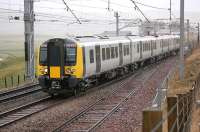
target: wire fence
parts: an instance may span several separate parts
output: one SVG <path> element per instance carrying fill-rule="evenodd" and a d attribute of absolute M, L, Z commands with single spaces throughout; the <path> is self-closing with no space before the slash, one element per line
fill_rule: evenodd
<path fill-rule="evenodd" d="M 0 80 L 0 87 L 1 89 L 4 88 L 16 87 L 21 85 L 25 83 L 26 81 L 26 77 L 24 73 L 20 73 L 18 74 L 14 74 L 9 76 L 1 77 Z"/>
<path fill-rule="evenodd" d="M 171 97 L 163 96 L 165 98 L 158 98 L 164 101 L 160 101 L 156 102 L 155 99 L 152 107 L 148 108 L 149 109 L 143 111 L 143 132 L 161 132 L 164 130 L 170 132 L 189 132 L 190 130 L 192 114 L 192 109 L 195 102 L 196 98 L 199 93 L 200 81 L 200 76 L 199 76 L 196 81 L 192 83 L 192 89 L 180 94 Z M 161 96 L 159 92 L 157 96 Z M 162 109 L 161 105 L 162 103 L 163 107 Z M 172 73 L 168 74 L 171 75 Z"/>
<path fill-rule="evenodd" d="M 171 78 L 174 78 L 176 71 L 176 67 L 174 67 L 168 74 L 161 85 L 159 86 L 161 87 L 157 88 L 156 96 L 155 97 L 152 103 L 153 108 L 154 107 L 158 107 L 161 108 L 162 103 L 166 100 L 167 92 L 169 81 Z"/>

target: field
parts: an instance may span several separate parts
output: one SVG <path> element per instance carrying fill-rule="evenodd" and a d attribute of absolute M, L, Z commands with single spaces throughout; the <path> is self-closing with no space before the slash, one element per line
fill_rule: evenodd
<path fill-rule="evenodd" d="M 0 38 L 0 89 L 5 88 L 7 84 L 7 87 L 12 87 L 12 77 L 13 79 L 13 84 L 14 86 L 18 85 L 18 77 L 19 79 L 19 83 L 25 82 L 24 81 L 25 66 L 24 51 L 24 37 L 15 35 L 13 36 L 7 36 L 5 35 Z M 38 45 L 39 45 L 45 40 L 49 38 L 50 37 L 43 36 L 45 37 L 41 37 L 35 41 L 35 53 L 37 56 L 37 51 Z M 6 78 L 6 83 L 5 81 Z"/>

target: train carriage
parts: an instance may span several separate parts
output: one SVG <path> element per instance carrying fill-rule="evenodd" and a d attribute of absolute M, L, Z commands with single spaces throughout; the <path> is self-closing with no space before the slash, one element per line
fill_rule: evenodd
<path fill-rule="evenodd" d="M 173 52 L 177 51 L 179 47 L 178 44 L 179 36 L 173 35 L 165 35 L 156 37 L 152 36 L 142 37 L 130 36 L 112 37 L 108 37 L 90 36 L 80 37 L 61 39 L 59 38 L 51 39 L 45 42 L 40 46 L 38 64 L 38 72 L 39 82 L 45 91 L 51 94 L 64 93 L 77 91 L 77 89 L 84 89 L 92 83 L 95 83 L 101 80 L 108 80 L 127 73 L 136 69 L 143 64 L 148 61 L 154 60 L 159 57 L 164 56 Z"/>

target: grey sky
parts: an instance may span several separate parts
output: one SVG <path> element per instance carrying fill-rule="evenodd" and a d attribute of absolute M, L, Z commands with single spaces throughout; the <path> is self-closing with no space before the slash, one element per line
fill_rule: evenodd
<path fill-rule="evenodd" d="M 66 0 L 66 1 L 70 6 L 72 9 L 77 10 L 74 12 L 80 13 L 80 12 L 84 14 L 85 13 L 105 13 L 110 14 L 105 10 L 102 9 L 107 8 L 107 1 L 109 0 Z M 65 7 L 62 2 L 62 0 L 35 0 L 35 10 L 37 11 L 53 13 L 60 14 L 60 13 L 64 14 L 64 9 L 60 9 Z M 110 0 L 111 4 L 111 8 L 112 10 L 121 12 L 131 14 L 137 13 L 137 11 L 134 11 L 133 4 L 129 1 L 131 0 Z M 23 0 L 9 0 L 5 1 L 1 0 L 0 3 L 0 7 L 4 7 L 14 9 L 23 9 Z M 188 12 L 200 12 L 200 7 L 199 9 L 200 1 L 200 0 L 185 0 L 185 11 Z M 169 8 L 169 0 L 136 0 L 136 1 L 158 7 L 165 8 Z M 148 11 L 150 10 L 155 13 L 159 13 L 166 14 L 169 12 L 162 10 L 157 10 L 139 5 L 138 5 L 148 16 Z M 174 13 L 178 15 L 179 8 L 179 4 L 180 0 L 172 0 L 172 9 Z M 69 15 L 71 14 L 67 13 L 65 14 Z M 139 17 L 141 16 L 137 16 L 135 17 Z"/>
<path fill-rule="evenodd" d="M 134 9 L 134 5 L 132 4 L 130 0 L 110 0 L 111 4 L 110 6 L 112 11 L 106 10 L 107 6 L 107 0 L 65 0 L 74 11 L 79 18 L 86 19 L 90 19 L 93 21 L 90 23 L 85 23 L 81 25 L 76 24 L 72 24 L 75 20 L 70 12 L 66 12 L 65 7 L 61 0 L 35 0 L 35 4 L 36 20 L 59 20 L 64 22 L 59 23 L 53 22 L 40 22 L 36 21 L 35 27 L 36 33 L 46 33 L 48 30 L 48 33 L 55 33 L 61 32 L 66 34 L 68 32 L 73 32 L 73 34 L 85 33 L 90 34 L 90 30 L 92 34 L 93 33 L 101 32 L 105 30 L 115 30 L 115 26 L 114 24 L 115 20 L 114 15 L 114 11 L 119 11 L 120 18 L 139 18 L 144 19 L 140 13 Z M 23 22 L 13 21 L 8 22 L 7 18 L 11 16 L 23 16 L 23 12 L 19 13 L 3 10 L 0 9 L 0 22 L 2 26 L 0 30 L 2 32 L 9 32 L 16 33 L 20 30 L 23 35 Z M 199 6 L 200 4 L 200 0 L 185 0 L 185 10 L 186 14 L 185 18 L 188 18 L 192 21 L 200 21 L 200 10 Z M 138 5 L 149 19 L 162 18 L 169 18 L 169 10 L 159 10 L 150 8 L 140 5 Z M 0 0 L 0 8 L 4 8 L 14 10 L 18 10 L 23 11 L 23 0 Z M 138 2 L 162 8 L 169 8 L 169 0 L 135 0 Z M 173 18 L 179 18 L 179 4 L 180 0 L 172 0 L 172 6 Z"/>

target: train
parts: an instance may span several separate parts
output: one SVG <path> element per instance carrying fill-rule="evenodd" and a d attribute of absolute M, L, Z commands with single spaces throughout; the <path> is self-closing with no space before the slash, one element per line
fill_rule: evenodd
<path fill-rule="evenodd" d="M 81 36 L 61 38 L 56 38 L 50 39 L 41 44 L 39 48 L 38 67 L 38 77 L 39 83 L 43 90 L 51 95 L 70 93 L 76 94 L 81 91 L 85 91 L 87 88 L 93 84 L 97 84 L 102 81 L 107 81 L 134 71 L 143 66 L 150 63 L 155 62 L 169 55 L 176 54 L 179 48 L 180 35 L 164 35 L 162 36 L 118 36 L 114 37 L 102 36 Z"/>

